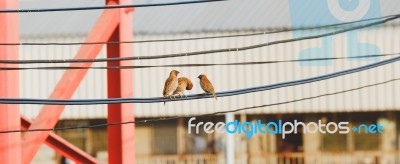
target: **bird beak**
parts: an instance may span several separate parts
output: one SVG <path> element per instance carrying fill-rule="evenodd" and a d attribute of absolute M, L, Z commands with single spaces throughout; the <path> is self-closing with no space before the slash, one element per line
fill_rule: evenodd
<path fill-rule="evenodd" d="M 199 75 L 198 77 L 200 80 L 201 76 L 201 75 Z"/>

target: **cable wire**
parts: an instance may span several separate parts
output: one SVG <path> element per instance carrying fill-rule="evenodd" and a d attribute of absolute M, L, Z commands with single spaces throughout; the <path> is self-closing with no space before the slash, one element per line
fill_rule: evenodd
<path fill-rule="evenodd" d="M 195 115 L 185 116 L 178 116 L 162 118 L 152 119 L 148 119 L 136 121 L 118 122 L 91 125 L 81 126 L 58 127 L 54 128 L 40 129 L 15 130 L 1 131 L 0 130 L 0 134 L 3 133 L 8 133 L 27 132 L 50 131 L 70 130 L 75 129 L 80 129 L 97 128 L 110 126 L 117 125 L 129 124 L 146 123 L 162 121 L 171 120 L 182 118 L 200 117 L 207 116 L 212 116 L 221 114 L 232 113 L 240 111 L 248 110 L 257 108 L 268 107 L 287 104 L 303 101 L 308 100 L 335 95 L 351 92 L 385 84 L 394 82 L 400 80 L 400 78 L 395 78 L 397 79 L 393 79 L 386 81 L 382 82 L 363 86 L 356 88 L 354 88 L 337 92 L 335 92 L 309 97 L 276 103 L 267 104 L 263 105 L 248 107 L 231 110 L 217 112 L 206 114 Z"/>
<path fill-rule="evenodd" d="M 269 42 L 261 44 L 254 45 L 236 48 L 230 48 L 211 50 L 192 52 L 183 53 L 167 54 L 163 55 L 145 56 L 128 57 L 116 58 L 109 58 L 87 59 L 59 59 L 37 60 L 0 60 L 0 64 L 21 64 L 54 63 L 74 63 L 97 62 L 111 62 L 115 61 L 138 60 L 156 59 L 169 58 L 189 56 L 194 56 L 208 54 L 227 52 L 242 51 L 259 48 L 273 45 L 310 39 L 314 39 L 329 36 L 347 32 L 355 30 L 369 27 L 385 23 L 399 18 L 400 15 L 395 15 L 397 16 L 390 17 L 380 21 L 377 21 L 363 25 L 358 26 L 335 31 L 322 34 L 303 37 L 291 39 L 282 40 Z"/>
<path fill-rule="evenodd" d="M 0 104 L 28 104 L 51 105 L 87 105 L 108 104 L 131 103 L 156 103 L 172 101 L 176 101 L 191 100 L 209 98 L 214 98 L 210 95 L 200 94 L 193 94 L 183 98 L 169 99 L 164 97 L 142 98 L 120 98 L 98 99 L 81 99 L 77 100 L 57 99 L 39 99 L 17 98 L 0 98 Z M 238 95 L 269 90 L 305 84 L 320 81 L 325 80 L 358 72 L 363 71 L 381 66 L 399 61 L 400 57 L 396 57 L 389 59 L 367 65 L 345 70 L 332 73 L 315 77 L 298 80 L 283 82 L 274 84 L 255 87 L 247 88 L 216 93 L 218 97 L 225 97 Z"/>
<path fill-rule="evenodd" d="M 256 36 L 259 35 L 264 35 L 278 33 L 294 31 L 308 30 L 324 28 L 340 26 L 344 25 L 357 23 L 362 22 L 382 19 L 400 15 L 400 14 L 395 14 L 397 15 L 390 15 L 382 17 L 366 19 L 364 19 L 356 21 L 348 22 L 333 24 L 317 26 L 309 27 L 305 27 L 293 28 L 271 31 L 260 32 L 254 33 L 243 34 L 227 35 L 216 36 L 202 37 L 193 37 L 189 38 L 171 39 L 155 39 L 151 40 L 129 41 L 123 41 L 119 42 L 115 41 L 107 42 L 63 42 L 65 43 L 53 42 L 42 43 L 32 42 L 10 43 L 0 43 L 0 45 L 11 46 L 29 45 L 36 46 L 55 45 L 59 46 L 66 45 L 84 45 L 107 44 L 128 44 L 142 43 L 165 42 L 188 41 L 196 40 L 209 39 L 229 38 L 236 37 Z"/>
<path fill-rule="evenodd" d="M 226 0 L 197 0 L 195 1 L 182 1 L 165 3 L 161 3 L 143 4 L 138 4 L 120 5 L 116 5 L 96 6 L 76 7 L 55 8 L 39 8 L 33 9 L 35 8 L 27 9 L 2 9 L 1 8 L 0 13 L 22 13 L 41 12 L 48 12 L 65 11 L 69 11 L 90 10 L 109 9 L 130 8 L 137 8 L 150 7 L 167 6 L 171 6 L 188 4 L 192 4 L 205 3 L 223 1 L 228 1 Z"/>
<path fill-rule="evenodd" d="M 93 69 L 97 70 L 112 69 L 133 69 L 154 68 L 177 67 L 199 67 L 204 66 L 202 67 L 211 66 L 225 66 L 248 65 L 259 65 L 268 64 L 287 63 L 300 62 L 315 61 L 338 60 L 349 59 L 372 58 L 376 57 L 391 56 L 395 56 L 400 55 L 400 53 L 390 53 L 392 54 L 369 55 L 358 56 L 342 57 L 320 58 L 299 59 L 295 60 L 283 60 L 269 61 L 247 62 L 227 63 L 209 64 L 211 63 L 199 64 L 181 64 L 159 65 L 154 65 L 132 66 L 93 66 L 89 67 L 83 66 L 49 66 L 27 67 L 0 67 L 0 71 L 24 70 L 64 70 L 85 69 Z"/>

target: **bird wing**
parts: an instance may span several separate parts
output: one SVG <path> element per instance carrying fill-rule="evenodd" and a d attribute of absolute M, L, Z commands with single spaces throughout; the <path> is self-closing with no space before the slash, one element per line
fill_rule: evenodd
<path fill-rule="evenodd" d="M 200 81 L 202 81 L 201 86 L 204 91 L 209 93 L 214 91 L 214 89 L 210 81 L 206 78 L 205 78 Z"/>
<path fill-rule="evenodd" d="M 178 86 L 178 79 L 175 77 L 170 77 L 166 80 L 163 92 L 163 95 L 165 95 L 171 92 L 172 94 L 175 91 Z"/>
<path fill-rule="evenodd" d="M 214 88 L 211 82 L 207 79 L 205 79 L 206 83 L 206 87 L 207 91 L 205 91 L 213 95 L 213 96 L 217 101 L 217 95 L 215 93 Z"/>
<path fill-rule="evenodd" d="M 166 81 L 165 82 L 163 91 L 163 95 L 166 95 L 167 91 L 173 80 L 172 77 L 168 77 Z"/>

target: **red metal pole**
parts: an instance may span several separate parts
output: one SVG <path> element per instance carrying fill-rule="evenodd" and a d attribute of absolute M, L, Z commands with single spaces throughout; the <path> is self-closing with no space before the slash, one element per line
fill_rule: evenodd
<path fill-rule="evenodd" d="M 135 126 L 132 124 L 127 124 L 123 125 L 108 126 L 108 163 L 129 164 L 135 163 Z M 108 85 L 107 83 L 108 98 L 127 97 L 133 97 L 133 86 L 132 69 L 127 69 L 113 70 L 109 69 L 107 72 L 107 77 Z M 109 41 L 128 41 L 132 40 L 132 10 L 122 9 L 120 11 L 120 22 L 118 27 L 116 28 Z M 117 122 L 134 121 L 133 108 L 133 104 L 108 104 L 108 123 Z M 132 44 L 107 44 L 107 58 L 122 57 L 127 57 L 132 55 Z M 107 66 L 131 65 L 132 61 L 122 61 L 120 62 L 108 62 Z M 119 4 L 127 4 L 131 3 L 131 0 L 105 0 L 108 2 L 113 1 Z"/>
<path fill-rule="evenodd" d="M 116 17 L 120 14 L 118 9 L 110 9 L 108 10 L 104 10 L 102 14 L 86 38 L 84 42 L 104 42 L 108 40 L 117 26 L 119 21 Z M 56 99 L 67 99 L 71 98 L 88 71 L 87 69 L 82 69 L 80 70 L 69 70 L 65 71 L 62 77 L 52 92 L 49 98 Z M 44 105 L 38 116 L 32 123 L 29 129 L 53 128 L 56 124 L 64 109 L 65 105 Z M 44 142 L 51 132 L 46 131 L 41 132 L 29 133 L 24 134 L 23 146 L 24 144 L 23 155 L 23 163 L 30 163 L 35 156 L 40 147 Z M 93 59 L 97 57 L 103 45 L 82 45 L 75 56 L 76 59 Z M 82 66 L 86 67 L 91 66 L 92 63 L 73 63 L 69 66 Z"/>
<path fill-rule="evenodd" d="M 21 163 L 21 133 L 9 133 L 7 134 L 0 134 L 0 159 L 1 163 L 8 163 L 17 164 Z M 15 43 L 19 42 L 18 14 L 12 13 L 7 13 L 3 14 L 0 14 L 0 42 L 9 43 Z M 19 105 L 0 104 L 0 131 L 20 129 L 20 120 Z M 0 97 L 5 98 L 5 97 L 14 98 L 19 97 L 19 76 L 18 71 L 0 71 Z M 0 60 L 18 60 L 18 46 L 0 46 Z M 18 0 L 2 0 L 0 3 L 0 8 L 18 8 Z M 8 66 L 3 64 L 1 67 Z"/>
<path fill-rule="evenodd" d="M 118 17 L 119 13 L 119 9 L 110 9 L 108 10 L 104 10 L 102 14 L 86 38 L 84 42 L 103 42 L 108 40 L 119 23 Z M 62 77 L 52 92 L 49 98 L 56 99 L 68 99 L 72 97 L 74 92 L 76 91 L 80 83 L 84 78 L 88 70 L 86 68 L 81 70 L 69 70 L 65 71 Z M 30 129 L 53 128 L 56 124 L 60 116 L 64 109 L 65 105 L 45 105 L 36 119 L 34 120 L 29 128 Z M 27 133 L 23 136 L 24 140 L 23 141 L 23 163 L 30 163 L 36 154 L 40 147 L 44 142 L 50 133 L 47 131 L 42 131 L 44 132 Z M 97 57 L 103 45 L 82 45 L 74 58 L 81 59 L 93 59 Z M 92 63 L 73 63 L 69 66 L 91 66 Z"/>

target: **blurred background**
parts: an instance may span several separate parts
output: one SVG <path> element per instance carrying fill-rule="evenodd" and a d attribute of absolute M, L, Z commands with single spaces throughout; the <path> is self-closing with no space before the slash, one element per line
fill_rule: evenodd
<path fill-rule="evenodd" d="M 306 122 L 316 121 L 332 122 L 347 121 L 354 125 L 380 123 L 384 128 L 384 134 L 351 133 L 347 134 L 291 134 L 282 139 L 280 135 L 256 134 L 250 139 L 246 139 L 244 134 L 234 134 L 234 150 L 236 163 L 283 163 L 287 164 L 306 163 L 399 163 L 400 135 L 400 83 L 396 81 L 341 94 L 267 107 L 253 107 L 261 105 L 283 102 L 356 88 L 386 81 L 400 77 L 400 63 L 394 63 L 365 71 L 318 82 L 266 91 L 221 98 L 168 102 L 165 107 L 163 103 L 143 104 L 134 104 L 134 113 L 137 120 L 174 116 L 188 116 L 249 107 L 255 108 L 234 113 L 235 120 L 250 121 L 262 120 L 266 122 L 280 120 L 292 122 L 296 120 Z M 133 19 L 133 37 L 135 41 L 161 39 L 173 39 L 258 33 L 282 30 L 286 32 L 238 37 L 233 37 L 167 42 L 133 43 L 134 56 L 147 56 L 200 51 L 227 48 L 237 48 L 276 41 L 326 33 L 372 22 L 370 21 L 340 26 L 303 30 L 290 29 L 348 22 L 391 15 L 399 13 L 400 1 L 392 0 L 354 0 L 350 1 L 342 0 L 305 1 L 287 0 L 283 1 L 263 0 L 231 0 L 223 2 L 135 9 Z M 361 66 L 393 57 L 394 56 L 379 56 L 372 58 L 346 58 L 356 56 L 400 53 L 400 21 L 396 20 L 373 27 L 319 38 L 279 44 L 243 51 L 218 53 L 186 57 L 133 61 L 134 66 L 177 64 L 209 64 L 293 60 L 313 58 L 345 58 L 340 60 L 302 61 L 245 65 L 155 68 L 133 69 L 133 97 L 141 98 L 162 96 L 164 82 L 172 68 L 180 71 L 182 76 L 190 78 L 195 87 L 186 94 L 202 93 L 197 76 L 203 73 L 212 81 L 217 92 L 253 87 L 313 77 Z M 188 134 L 187 129 L 188 118 L 136 124 L 136 163 L 226 163 L 226 134 Z M 20 42 L 82 42 L 102 12 L 101 10 L 85 11 L 20 14 Z M 100 128 L 59 131 L 54 132 L 93 156 L 101 163 L 107 163 L 107 127 Z M 64 70 L 20 70 L 20 96 L 24 98 L 47 98 L 62 75 Z M 62 115 L 57 127 L 94 125 L 107 122 L 107 105 L 102 105 L 67 106 Z M 79 45 L 63 46 L 37 46 L 21 45 L 20 50 L 20 59 L 72 59 L 79 49 Z M 90 69 L 72 99 L 107 98 L 106 70 L 96 70 Z M 42 8 L 104 5 L 104 0 L 20 0 L 20 8 Z M 64 163 L 68 161 L 44 144 L 32 163 Z M 38 105 L 20 105 L 22 115 L 34 121 L 42 106 Z M 195 121 L 225 121 L 225 115 L 198 117 Z M 165 0 L 136 0 L 131 3 L 147 3 L 170 2 Z M 105 46 L 98 58 L 106 58 Z M 92 66 L 106 66 L 106 63 L 96 63 Z M 45 64 L 33 64 L 32 66 L 49 66 Z M 52 66 L 68 66 L 64 64 L 52 64 Z"/>

